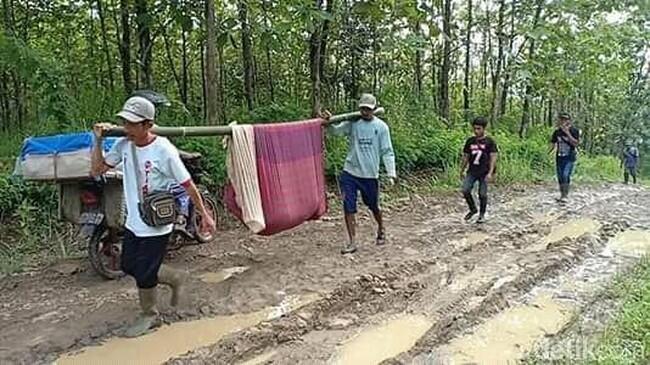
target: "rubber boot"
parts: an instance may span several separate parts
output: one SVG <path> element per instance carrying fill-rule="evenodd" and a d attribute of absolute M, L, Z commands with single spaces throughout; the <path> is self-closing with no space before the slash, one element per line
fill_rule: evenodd
<path fill-rule="evenodd" d="M 560 196 L 559 200 L 562 201 L 566 198 L 565 189 L 566 184 L 560 184 L 559 187 L 560 192 Z"/>
<path fill-rule="evenodd" d="M 162 264 L 159 269 L 158 274 L 158 278 L 159 282 L 170 286 L 172 290 L 172 294 L 170 303 L 172 307 L 178 307 L 181 302 L 185 300 L 185 281 L 187 280 L 188 274 L 184 271 L 176 269 L 164 264 Z"/>
<path fill-rule="evenodd" d="M 125 337 L 138 337 L 147 333 L 151 329 L 157 325 L 158 319 L 158 313 L 156 308 L 157 292 L 156 288 L 142 289 L 138 289 L 139 299 L 142 312 L 134 323 L 128 327 L 125 333 Z"/>
<path fill-rule="evenodd" d="M 467 203 L 469 210 L 467 214 L 464 218 L 464 220 L 468 221 L 469 220 L 477 213 L 477 209 L 472 195 L 471 192 L 469 193 L 463 193 L 465 199 Z"/>
<path fill-rule="evenodd" d="M 564 187 L 564 199 L 565 201 L 568 197 L 569 199 L 569 191 L 571 187 L 571 184 L 565 184 Z"/>
<path fill-rule="evenodd" d="M 488 198 L 486 197 L 479 197 L 479 202 L 480 208 L 479 217 L 477 221 L 477 223 L 484 223 L 485 221 L 485 216 L 487 209 Z"/>

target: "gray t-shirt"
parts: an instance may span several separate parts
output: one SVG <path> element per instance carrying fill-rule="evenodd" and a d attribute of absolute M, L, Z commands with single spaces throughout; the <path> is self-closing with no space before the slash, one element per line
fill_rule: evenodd
<path fill-rule="evenodd" d="M 382 159 L 388 176 L 396 178 L 395 159 L 389 129 L 386 123 L 375 116 L 370 122 L 362 119 L 351 122 L 343 122 L 337 125 L 330 126 L 329 131 L 335 135 L 344 135 L 348 137 L 348 152 L 343 170 L 356 177 L 377 179 L 379 175 L 380 159 Z"/>

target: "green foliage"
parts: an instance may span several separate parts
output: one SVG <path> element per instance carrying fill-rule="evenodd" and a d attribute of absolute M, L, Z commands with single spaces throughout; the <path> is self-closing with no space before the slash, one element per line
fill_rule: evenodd
<path fill-rule="evenodd" d="M 627 277 L 621 277 L 613 288 L 611 295 L 624 301 L 621 309 L 612 323 L 608 325 L 602 337 L 590 362 L 601 364 L 634 364 L 647 363 L 650 359 L 650 335 L 650 312 L 648 308 L 650 304 L 650 262 L 646 257 Z"/>

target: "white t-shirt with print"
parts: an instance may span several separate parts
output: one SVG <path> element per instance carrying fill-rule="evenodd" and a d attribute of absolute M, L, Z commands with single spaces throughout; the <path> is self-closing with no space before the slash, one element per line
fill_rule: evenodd
<path fill-rule="evenodd" d="M 163 137 L 157 136 L 150 144 L 140 147 L 136 146 L 138 170 L 143 195 L 155 191 L 168 190 L 171 184 L 182 184 L 187 182 L 192 178 L 181 160 L 178 151 L 170 141 Z M 105 160 L 106 164 L 114 167 L 122 163 L 123 175 L 123 186 L 127 210 L 126 227 L 138 237 L 148 237 L 164 235 L 170 233 L 173 228 L 173 224 L 157 227 L 152 227 L 144 223 L 141 218 L 138 209 L 139 195 L 136 189 L 137 184 L 133 164 L 131 160 L 132 149 L 131 144 L 126 138 L 120 138 L 106 155 Z"/>

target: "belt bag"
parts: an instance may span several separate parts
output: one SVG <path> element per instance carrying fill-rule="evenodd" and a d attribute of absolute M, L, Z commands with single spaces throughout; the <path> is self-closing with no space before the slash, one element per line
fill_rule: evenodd
<path fill-rule="evenodd" d="M 160 191 L 158 192 L 154 192 L 143 197 L 143 200 L 138 205 L 141 218 L 148 226 L 156 227 L 168 225 L 174 223 L 176 219 L 176 205 L 174 197 L 170 192 L 164 191 Z"/>
<path fill-rule="evenodd" d="M 177 212 L 175 199 L 173 193 L 166 191 L 156 191 L 144 196 L 141 189 L 140 177 L 135 145 L 132 141 L 131 145 L 132 149 L 132 158 L 139 200 L 138 202 L 139 214 L 144 223 L 150 226 L 155 227 L 165 226 L 174 223 L 176 220 Z"/>

